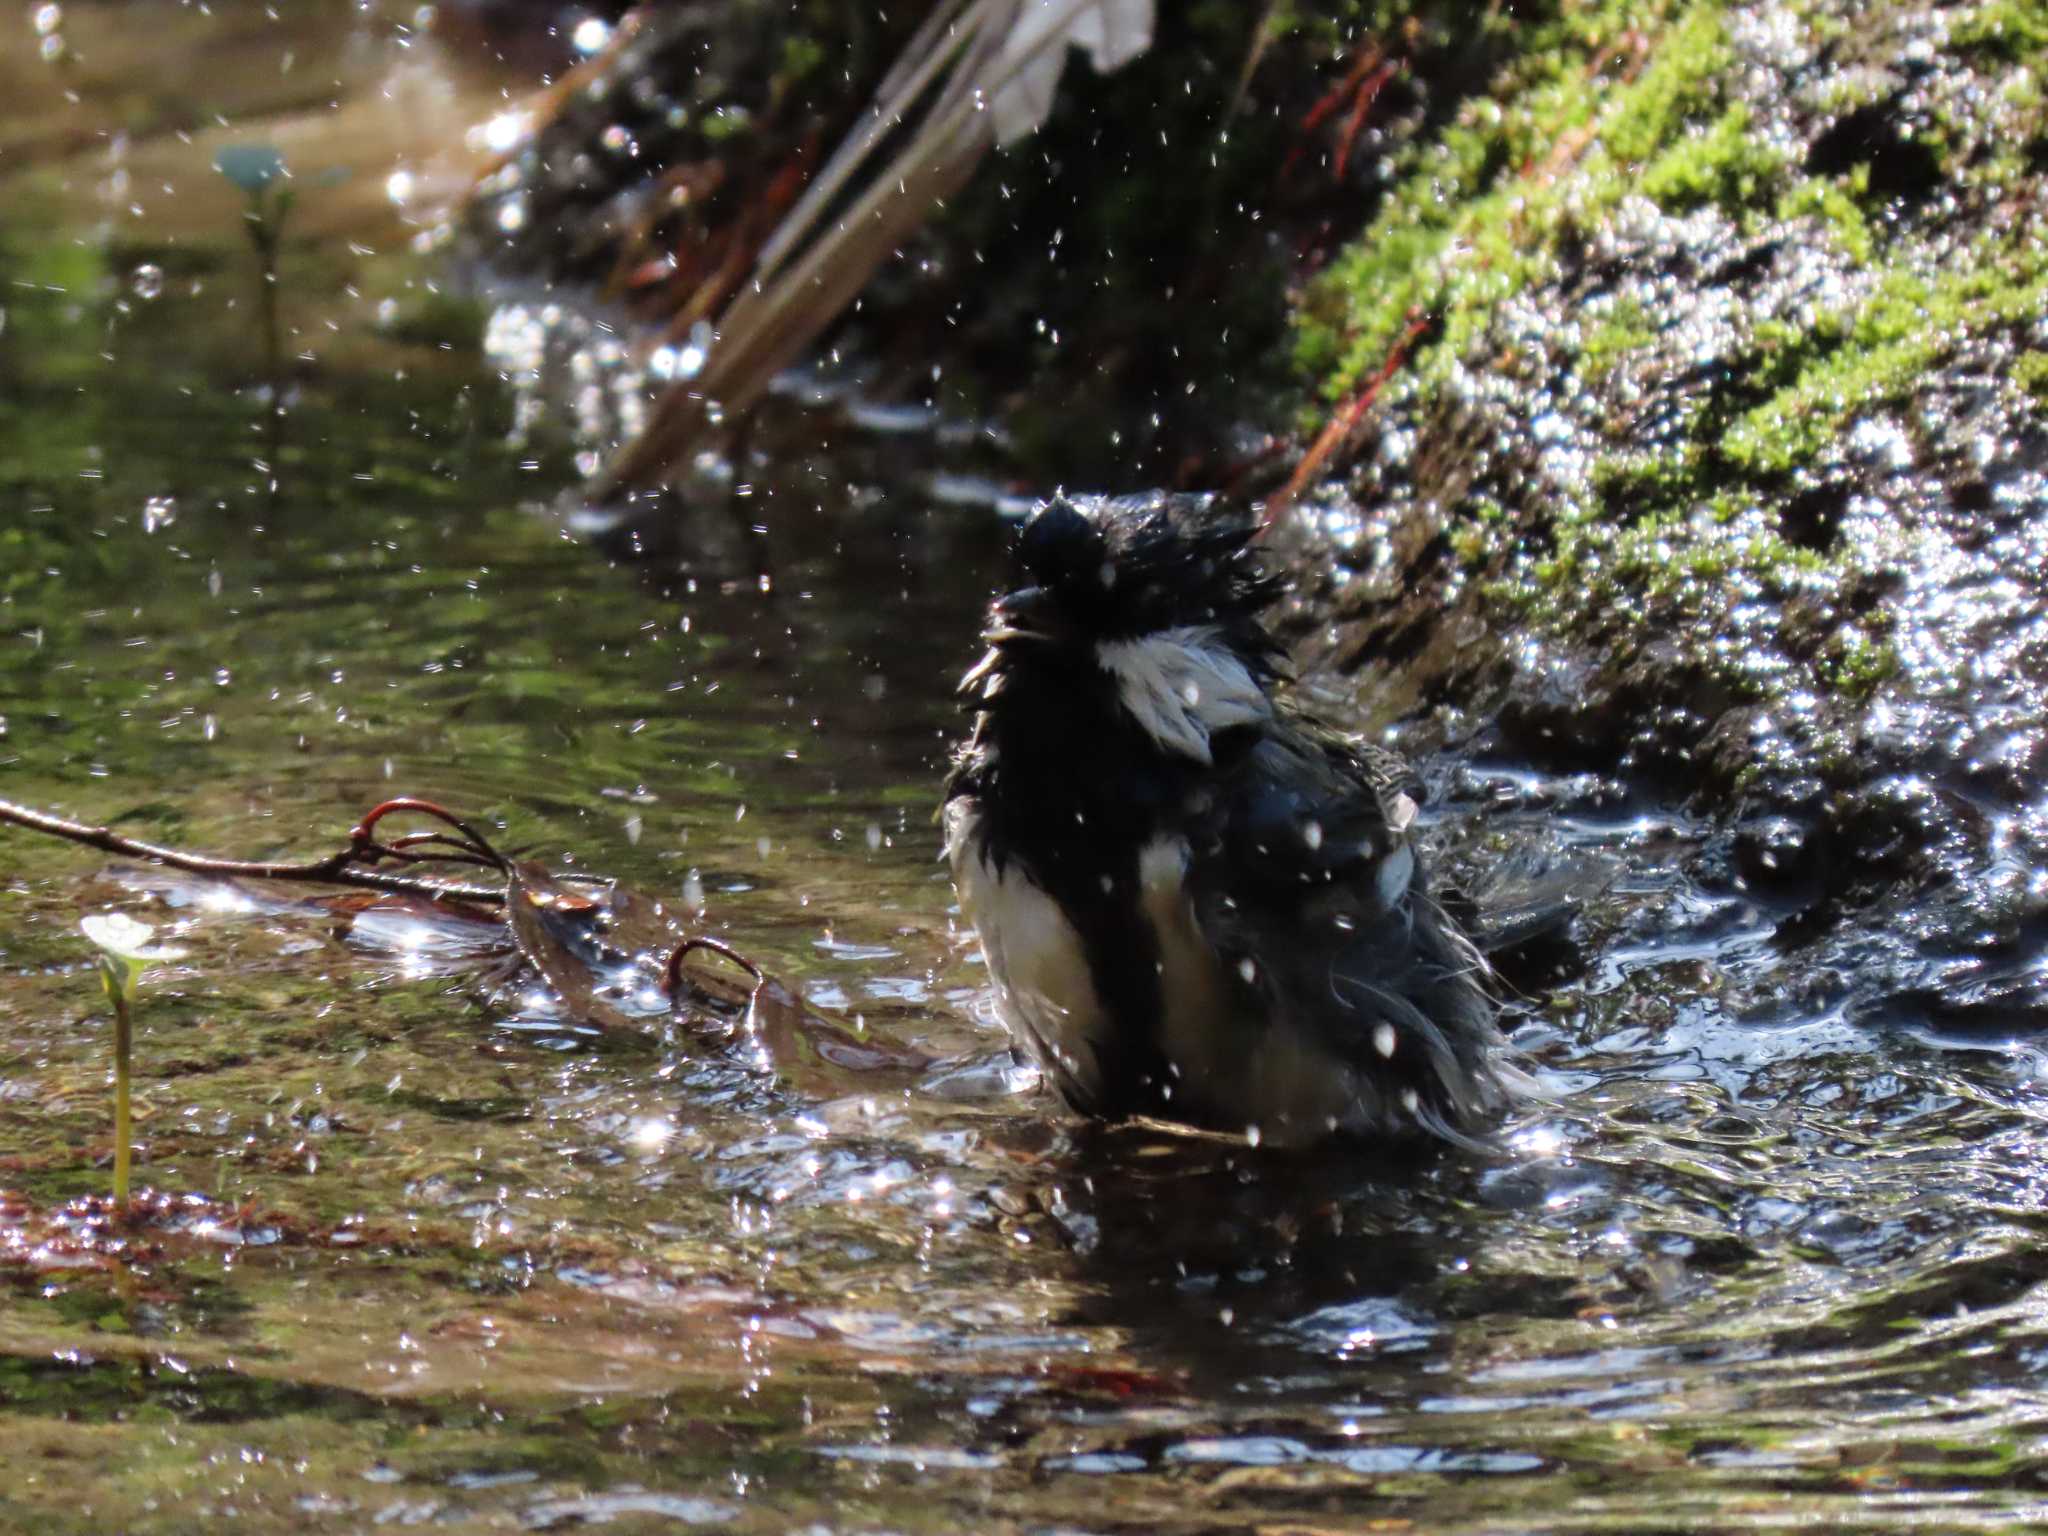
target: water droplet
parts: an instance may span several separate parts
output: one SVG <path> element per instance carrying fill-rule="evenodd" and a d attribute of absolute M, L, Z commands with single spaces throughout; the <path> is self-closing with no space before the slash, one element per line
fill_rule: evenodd
<path fill-rule="evenodd" d="M 524 139 L 528 130 L 528 118 L 524 112 L 512 111 L 498 114 L 476 131 L 485 149 L 502 154 L 512 149 Z"/>
<path fill-rule="evenodd" d="M 144 263 L 134 268 L 130 278 L 131 291 L 140 299 L 152 300 L 159 296 L 163 289 L 164 275 L 161 267 L 153 263 Z"/>
<path fill-rule="evenodd" d="M 47 3 L 37 7 L 32 14 L 32 23 L 37 34 L 43 37 L 51 36 L 62 23 L 62 7 L 55 3 Z"/>
<path fill-rule="evenodd" d="M 142 515 L 142 527 L 145 534 L 153 534 L 175 522 L 177 514 L 176 498 L 165 496 L 150 497 L 145 503 Z"/>

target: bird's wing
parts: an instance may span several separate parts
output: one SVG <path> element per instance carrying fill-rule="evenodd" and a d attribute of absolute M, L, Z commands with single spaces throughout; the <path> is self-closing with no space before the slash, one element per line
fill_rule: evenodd
<path fill-rule="evenodd" d="M 1499 1044 L 1484 961 L 1433 899 L 1410 830 L 1421 785 L 1392 754 L 1310 734 L 1284 722 L 1259 740 L 1227 776 L 1190 840 L 1188 886 L 1196 924 L 1236 992 L 1237 1016 L 1262 1033 L 1259 1049 L 1345 1076 L 1348 1126 L 1373 1132 L 1421 1128 L 1456 1137 L 1504 1097 L 1492 1063 Z"/>

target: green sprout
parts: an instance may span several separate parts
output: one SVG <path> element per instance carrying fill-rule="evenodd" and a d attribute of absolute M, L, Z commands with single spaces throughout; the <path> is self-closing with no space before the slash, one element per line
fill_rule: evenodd
<path fill-rule="evenodd" d="M 289 185 L 290 174 L 281 151 L 266 145 L 232 145 L 222 148 L 215 157 L 215 167 L 246 196 L 244 217 L 261 269 L 260 301 L 267 359 L 272 387 L 272 407 L 276 410 L 281 379 L 281 334 L 278 315 L 279 251 L 285 221 L 296 200 L 296 190 Z"/>
<path fill-rule="evenodd" d="M 125 1207 L 130 1194 L 132 1008 L 143 969 L 147 962 L 182 958 L 184 950 L 149 945 L 156 929 L 123 913 L 96 913 L 81 919 L 81 929 L 97 949 L 97 970 L 115 1014 L 115 1132 L 114 1199 Z"/>

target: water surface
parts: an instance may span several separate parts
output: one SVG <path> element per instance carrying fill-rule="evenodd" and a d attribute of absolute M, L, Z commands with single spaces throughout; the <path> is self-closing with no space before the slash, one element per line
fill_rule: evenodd
<path fill-rule="evenodd" d="M 1570 952 L 1514 1011 L 1519 1041 L 1556 1098 L 1525 1116 L 1499 1162 L 1395 1163 L 1353 1150 L 1280 1157 L 1213 1140 L 1076 1127 L 1008 1067 L 936 853 L 931 812 L 981 602 L 1000 574 L 1003 531 L 942 432 L 788 412 L 746 466 L 748 535 L 716 504 L 671 560 L 616 562 L 555 513 L 575 445 L 507 434 L 516 408 L 477 352 L 485 311 L 426 235 L 478 152 L 451 151 L 526 78 L 469 43 L 354 7 L 165 9 L 138 38 L 127 6 L 64 6 L 57 57 L 9 49 L 0 130 L 0 794 L 194 848 L 312 856 L 385 795 L 424 794 L 486 822 L 505 844 L 672 899 L 792 982 L 849 1031 L 937 1058 L 923 1071 L 849 1071 L 800 1048 L 771 1057 L 674 1031 L 597 1042 L 566 1031 L 462 935 L 351 924 L 291 891 L 219 893 L 0 831 L 0 1455 L 15 1469 L 0 1510 L 46 1529 L 725 1528 L 747 1531 L 1719 1530 L 1784 1526 L 2004 1528 L 2042 1516 L 2042 1141 L 2034 1054 L 1874 1036 L 1849 1024 L 1826 977 L 1787 972 L 1762 901 L 1694 888 L 1677 872 L 1719 833 L 1605 787 L 1488 762 L 1435 766 L 1448 862 L 1476 884 L 1505 859 L 1614 860 Z M 76 918 L 112 906 L 169 926 L 191 953 L 146 981 L 137 1052 L 147 1219 L 109 1233 L 90 1201 L 107 1183 L 109 1039 Z M 278 144 L 300 178 L 281 284 L 289 354 L 274 398 L 235 201 L 211 157 L 234 141 Z"/>

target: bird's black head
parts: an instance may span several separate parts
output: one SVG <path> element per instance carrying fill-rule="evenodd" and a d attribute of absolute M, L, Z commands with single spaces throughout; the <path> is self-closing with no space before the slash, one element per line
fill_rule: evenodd
<path fill-rule="evenodd" d="M 1026 584 L 992 604 L 984 634 L 990 648 L 959 685 L 963 701 L 979 715 L 969 753 L 1075 760 L 1122 750 L 1147 759 L 1210 765 L 1221 738 L 1237 741 L 1273 713 L 1267 688 L 1279 672 L 1280 650 L 1258 618 L 1280 588 L 1249 546 L 1257 525 L 1248 514 L 1201 498 L 1156 496 L 1075 503 L 1060 497 L 1038 512 L 1022 532 L 1018 552 Z"/>
<path fill-rule="evenodd" d="M 1281 583 L 1264 569 L 1249 545 L 1258 525 L 1247 512 L 1188 495 L 1093 500 L 1085 509 L 1060 496 L 1037 512 L 1023 529 L 1016 551 L 1027 585 L 998 601 L 991 618 L 990 639 L 1030 637 L 1085 646 L 1182 629 L 1212 630 L 1247 657 L 1269 658 L 1273 649 L 1258 619 L 1277 594 Z"/>

